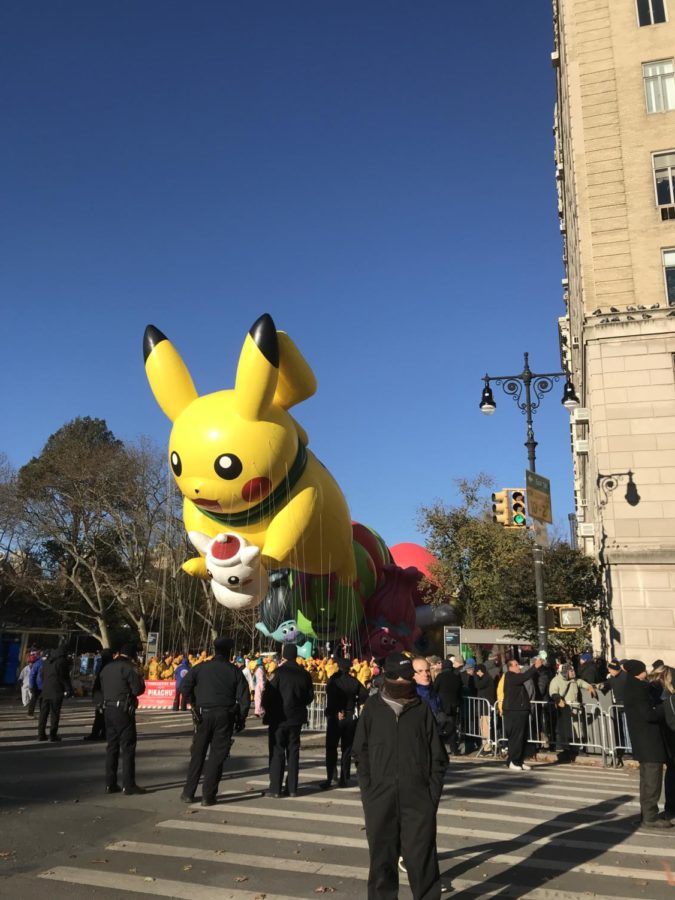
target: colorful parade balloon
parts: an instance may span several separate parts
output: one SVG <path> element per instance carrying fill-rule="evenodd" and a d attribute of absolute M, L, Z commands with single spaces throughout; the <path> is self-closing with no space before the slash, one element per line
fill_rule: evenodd
<path fill-rule="evenodd" d="M 394 559 L 380 535 L 365 526 L 351 521 L 348 505 L 335 479 L 309 449 L 307 433 L 287 410 L 315 394 L 316 382 L 313 372 L 288 334 L 277 330 L 271 317 L 265 313 L 251 326 L 240 352 L 234 388 L 200 396 L 182 359 L 168 338 L 154 326 L 147 326 L 144 338 L 145 370 L 155 399 L 173 424 L 169 442 L 169 463 L 184 500 L 183 513 L 186 530 L 200 555 L 182 564 L 187 574 L 210 579 L 217 601 L 232 609 L 262 608 L 258 631 L 274 640 L 299 643 L 303 654 L 310 655 L 313 641 L 330 641 L 359 633 L 364 641 L 385 652 L 390 645 L 410 649 L 420 630 L 415 615 L 417 581 L 405 565 Z M 409 552 L 427 562 L 424 549 L 401 544 Z"/>

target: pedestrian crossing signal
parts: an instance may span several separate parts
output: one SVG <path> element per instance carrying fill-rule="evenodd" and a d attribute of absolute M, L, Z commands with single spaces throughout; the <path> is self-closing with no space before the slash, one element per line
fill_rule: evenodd
<path fill-rule="evenodd" d="M 584 627 L 583 614 L 582 608 L 571 605 L 561 604 L 551 604 L 546 607 L 546 612 L 547 630 L 552 632 L 561 633 L 572 633 Z"/>

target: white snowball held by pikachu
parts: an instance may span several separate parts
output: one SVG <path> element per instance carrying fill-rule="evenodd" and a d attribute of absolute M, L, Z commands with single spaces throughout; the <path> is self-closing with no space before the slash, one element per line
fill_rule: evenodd
<path fill-rule="evenodd" d="M 207 570 L 211 578 L 211 587 L 216 600 L 229 609 L 243 610 L 257 607 L 267 593 L 268 585 L 268 576 L 265 567 L 261 564 L 260 549 L 236 533 L 218 533 L 214 539 L 199 531 L 189 531 L 188 537 L 195 548 L 204 555 Z"/>

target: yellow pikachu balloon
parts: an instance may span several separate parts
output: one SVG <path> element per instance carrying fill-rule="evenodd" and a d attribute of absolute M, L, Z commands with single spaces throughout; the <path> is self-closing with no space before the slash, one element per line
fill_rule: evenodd
<path fill-rule="evenodd" d="M 345 498 L 332 476 L 307 448 L 308 436 L 287 410 L 316 392 L 315 375 L 291 339 L 283 332 L 278 332 L 271 317 L 265 313 L 254 323 L 246 337 L 239 358 L 234 389 L 199 396 L 184 362 L 166 336 L 152 325 L 146 329 L 144 340 L 145 370 L 156 401 L 173 423 L 169 445 L 169 460 L 177 484 L 184 497 L 184 521 L 187 532 L 198 531 L 213 537 L 225 531 L 238 533 L 260 548 L 263 563 L 268 570 L 288 567 L 314 576 L 335 573 L 342 584 L 351 585 L 356 576 L 350 513 Z M 182 568 L 190 574 L 207 578 L 204 557 L 188 560 Z"/>

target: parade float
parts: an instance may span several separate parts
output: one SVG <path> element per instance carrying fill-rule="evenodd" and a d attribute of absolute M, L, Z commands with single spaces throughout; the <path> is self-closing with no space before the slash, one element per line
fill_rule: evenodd
<path fill-rule="evenodd" d="M 297 643 L 303 656 L 311 655 L 315 645 L 332 646 L 341 641 L 365 654 L 381 656 L 393 650 L 412 650 L 425 628 L 455 620 L 452 607 L 429 605 L 419 585 L 433 583 L 433 558 L 418 544 L 401 544 L 391 550 L 374 530 L 352 521 L 346 499 L 332 475 L 308 447 L 308 435 L 289 410 L 316 393 L 316 380 L 310 367 L 288 334 L 277 330 L 271 317 L 265 313 L 253 325 L 243 341 L 233 388 L 199 396 L 188 369 L 172 343 L 155 326 L 148 326 L 144 338 L 145 370 L 156 401 L 173 424 L 169 440 L 168 459 L 177 485 L 182 494 L 185 529 L 199 556 L 187 560 L 182 567 L 191 576 L 210 579 L 215 599 L 230 610 L 260 609 L 259 632 L 274 641 Z"/>

